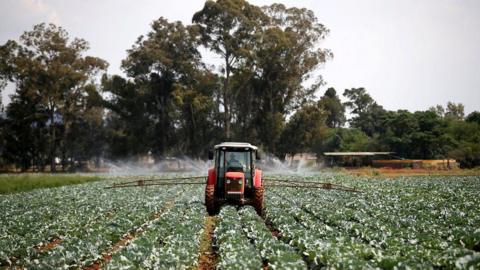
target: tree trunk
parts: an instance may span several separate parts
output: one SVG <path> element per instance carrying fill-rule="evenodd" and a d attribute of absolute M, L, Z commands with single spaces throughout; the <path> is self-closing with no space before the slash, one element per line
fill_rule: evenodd
<path fill-rule="evenodd" d="M 51 142 L 50 147 L 50 171 L 52 172 L 56 172 L 56 162 L 55 158 L 56 148 L 56 133 L 54 123 L 54 110 L 53 106 L 50 110 L 50 138 Z"/>
<path fill-rule="evenodd" d="M 228 141 L 231 137 L 230 113 L 230 101 L 228 96 L 229 92 L 229 84 L 230 70 L 229 57 L 230 59 L 229 53 L 227 53 L 225 59 L 226 67 L 225 65 L 226 76 L 224 81 L 223 90 L 224 115 L 224 125 L 225 137 Z"/>
<path fill-rule="evenodd" d="M 188 150 L 192 156 L 197 156 L 198 154 L 197 152 L 198 146 L 196 142 L 197 142 L 197 128 L 195 118 L 195 116 L 192 104 L 191 103 L 189 107 L 191 123 L 192 130 L 188 133 L 190 133 L 190 145 L 188 145 Z"/>
<path fill-rule="evenodd" d="M 68 162 L 67 164 L 67 149 L 70 145 L 70 157 L 72 160 L 73 153 L 72 155 L 73 150 L 73 146 L 68 144 L 68 138 L 70 131 L 70 122 L 65 115 L 63 121 L 64 125 L 63 140 L 62 159 L 62 169 L 65 173 Z M 68 104 L 68 102 L 66 106 L 70 106 Z"/>

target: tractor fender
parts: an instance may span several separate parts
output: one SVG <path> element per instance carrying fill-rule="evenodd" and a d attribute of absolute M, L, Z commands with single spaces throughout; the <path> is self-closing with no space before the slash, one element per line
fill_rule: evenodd
<path fill-rule="evenodd" d="M 254 187 L 257 188 L 262 187 L 262 171 L 258 169 L 255 170 L 254 181 Z"/>
<path fill-rule="evenodd" d="M 216 183 L 216 172 L 214 168 L 210 168 L 208 171 L 208 174 L 207 185 L 215 185 Z"/>

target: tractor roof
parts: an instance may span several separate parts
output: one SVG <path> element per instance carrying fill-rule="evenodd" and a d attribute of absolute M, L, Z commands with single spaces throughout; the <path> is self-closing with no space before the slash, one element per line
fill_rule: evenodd
<path fill-rule="evenodd" d="M 217 149 L 225 147 L 226 148 L 248 148 L 253 150 L 257 150 L 257 147 L 249 143 L 239 142 L 224 142 L 220 144 L 214 146 L 214 149 Z"/>

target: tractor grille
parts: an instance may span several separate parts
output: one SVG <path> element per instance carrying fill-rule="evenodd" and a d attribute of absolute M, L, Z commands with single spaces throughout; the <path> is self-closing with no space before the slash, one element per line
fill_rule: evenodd
<path fill-rule="evenodd" d="M 242 190 L 243 180 L 240 178 L 236 179 L 227 179 L 226 182 L 226 190 L 227 192 L 232 191 L 240 191 Z"/>
<path fill-rule="evenodd" d="M 232 199 L 239 200 L 244 197 L 243 196 L 243 179 L 241 178 L 230 178 L 232 179 L 227 179 L 225 185 L 225 190 L 227 199 Z"/>

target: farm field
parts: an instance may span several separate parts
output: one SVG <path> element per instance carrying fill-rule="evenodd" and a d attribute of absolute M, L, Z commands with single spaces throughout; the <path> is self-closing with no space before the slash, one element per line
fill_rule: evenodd
<path fill-rule="evenodd" d="M 99 176 L 89 175 L 65 174 L 44 174 L 26 173 L 24 174 L 12 174 L 0 175 L 0 194 L 9 194 L 11 193 L 28 191 L 36 189 L 45 188 L 50 188 L 63 186 L 68 185 L 73 185 L 102 180 Z"/>
<path fill-rule="evenodd" d="M 340 174 L 326 173 L 300 176 L 288 175 L 269 175 L 269 177 L 305 181 L 331 182 L 358 188 L 363 193 L 354 193 L 330 190 L 266 187 L 266 213 L 264 218 L 257 216 L 252 207 L 224 206 L 216 218 L 207 217 L 204 204 L 204 185 L 163 186 L 116 189 L 103 189 L 108 185 L 126 179 L 113 179 L 77 185 L 37 190 L 0 196 L 0 268 L 24 267 L 30 269 L 199 269 L 215 268 L 220 269 L 363 269 L 368 268 L 393 269 L 480 269 L 480 176 L 399 177 L 394 179 L 363 178 Z"/>

